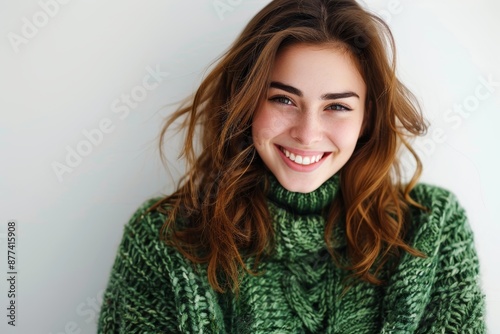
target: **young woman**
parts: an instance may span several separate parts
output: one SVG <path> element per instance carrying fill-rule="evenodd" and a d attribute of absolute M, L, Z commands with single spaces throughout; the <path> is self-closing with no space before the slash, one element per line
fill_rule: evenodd
<path fill-rule="evenodd" d="M 466 215 L 450 191 L 416 182 L 421 172 L 421 163 L 409 144 L 411 137 L 425 133 L 426 125 L 411 93 L 396 79 L 393 39 L 387 26 L 352 0 L 274 0 L 254 17 L 215 68 L 207 76 L 192 99 L 168 120 L 161 135 L 179 118 L 186 132 L 183 153 L 189 167 L 177 190 L 169 197 L 149 200 L 132 217 L 125 229 L 104 297 L 99 322 L 99 333 L 484 333 L 484 298 L 478 283 L 478 261 Z M 409 182 L 405 184 L 397 158 L 401 148 L 407 148 L 416 161 L 416 171 Z"/>

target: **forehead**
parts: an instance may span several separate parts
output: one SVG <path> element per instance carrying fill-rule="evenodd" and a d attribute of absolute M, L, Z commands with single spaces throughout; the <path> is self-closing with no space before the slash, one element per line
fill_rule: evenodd
<path fill-rule="evenodd" d="M 293 44 L 280 49 L 276 56 L 275 62 L 271 74 L 271 81 L 279 81 L 289 85 L 293 85 L 300 89 L 323 90 L 321 89 L 347 90 L 345 89 L 361 91 L 363 95 L 366 89 L 363 77 L 360 73 L 356 58 L 342 45 L 330 43 L 317 45 L 305 44 Z"/>

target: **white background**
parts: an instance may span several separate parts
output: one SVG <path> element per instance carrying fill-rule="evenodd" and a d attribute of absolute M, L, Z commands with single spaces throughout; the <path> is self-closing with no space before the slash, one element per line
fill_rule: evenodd
<path fill-rule="evenodd" d="M 172 169 L 169 173 L 161 166 L 157 149 L 157 137 L 163 118 L 175 109 L 171 105 L 195 90 L 208 65 L 227 48 L 248 21 L 269 0 L 199 0 L 193 1 L 74 0 L 52 8 L 52 16 L 43 13 L 41 5 L 55 0 L 0 1 L 0 269 L 0 332 L 5 333 L 92 333 L 96 331 L 97 312 L 121 236 L 123 227 L 134 210 L 147 198 L 171 192 L 183 166 L 177 162 L 178 138 L 170 139 L 166 146 Z M 443 186 L 455 192 L 468 212 L 481 262 L 482 285 L 486 294 L 489 332 L 500 334 L 500 297 L 498 261 L 500 230 L 498 135 L 500 120 L 500 45 L 499 3 L 493 0 L 466 1 L 448 0 L 432 1 L 380 0 L 369 2 L 369 8 L 385 18 L 393 29 L 398 49 L 399 75 L 418 97 L 432 126 L 427 137 L 418 142 L 425 165 L 422 181 Z M 6 242 L 7 222 L 12 218 L 18 222 L 18 288 L 16 328 L 7 326 Z M 139 94 L 148 67 L 169 73 L 143 99 Z M 67 153 L 78 148 L 89 151 L 80 161 L 73 160 L 73 168 L 58 177 L 53 168 L 54 163 L 66 164 Z M 84 147 L 85 131 L 96 129 L 106 118 L 112 129 L 90 147 Z M 126 107 L 120 98 L 134 91 L 139 100 L 134 107 Z M 26 29 L 27 21 L 39 23 L 38 31 Z M 16 46 L 12 36 L 23 38 L 23 31 L 29 37 Z M 216 3 L 226 4 L 226 11 L 217 11 Z M 489 92 L 481 80 L 492 81 Z M 456 113 L 460 105 L 464 113 Z"/>

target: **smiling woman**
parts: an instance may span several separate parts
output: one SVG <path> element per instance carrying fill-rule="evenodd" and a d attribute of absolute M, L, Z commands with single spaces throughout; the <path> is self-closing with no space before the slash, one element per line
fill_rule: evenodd
<path fill-rule="evenodd" d="M 466 216 L 454 195 L 441 188 L 417 183 L 422 167 L 408 140 L 425 132 L 426 125 L 413 96 L 396 77 L 393 38 L 386 24 L 351 0 L 274 0 L 257 14 L 188 101 L 167 120 L 160 137 L 180 118 L 186 135 L 182 152 L 189 168 L 176 191 L 170 196 L 148 200 L 133 216 L 126 227 L 104 297 L 99 323 L 100 333 L 150 332 L 261 333 L 449 333 L 484 333 L 484 298 L 478 283 L 479 267 L 472 234 Z M 403 180 L 398 154 L 404 147 L 413 155 L 417 167 L 408 183 Z"/>
<path fill-rule="evenodd" d="M 290 191 L 306 193 L 313 191 L 339 171 L 352 155 L 361 132 L 365 110 L 366 85 L 351 56 L 339 45 L 319 45 L 295 44 L 282 49 L 277 55 L 268 92 L 255 112 L 252 128 L 253 142 L 260 157 L 273 174 L 284 187 Z"/>

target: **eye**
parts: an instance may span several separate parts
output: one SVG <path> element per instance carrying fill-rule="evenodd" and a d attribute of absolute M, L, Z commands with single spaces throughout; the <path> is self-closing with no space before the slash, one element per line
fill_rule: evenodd
<path fill-rule="evenodd" d="M 351 111 L 352 109 L 346 106 L 341 104 L 335 103 L 330 105 L 325 109 L 335 111 L 341 111 L 345 112 L 347 111 Z"/>
<path fill-rule="evenodd" d="M 271 98 L 268 100 L 282 104 L 289 105 L 294 105 L 293 101 L 289 98 L 285 96 L 276 96 Z"/>

